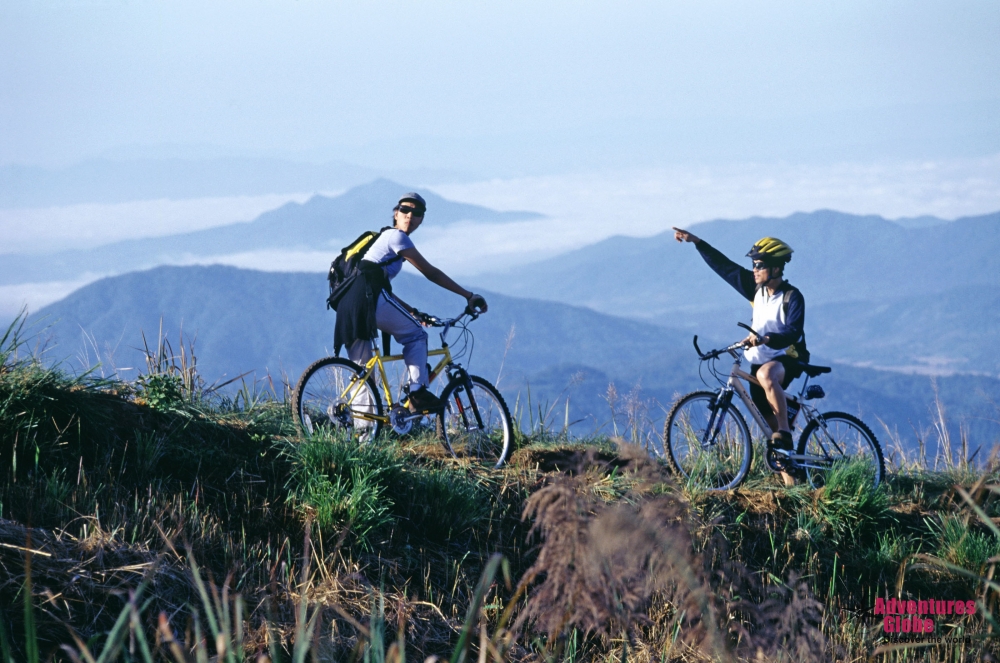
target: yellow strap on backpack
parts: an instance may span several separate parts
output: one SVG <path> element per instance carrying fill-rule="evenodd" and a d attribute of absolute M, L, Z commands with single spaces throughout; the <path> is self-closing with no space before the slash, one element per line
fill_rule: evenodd
<path fill-rule="evenodd" d="M 348 260 L 368 247 L 377 236 L 377 235 L 373 236 L 369 236 L 363 239 L 350 248 L 345 255 L 345 260 Z"/>

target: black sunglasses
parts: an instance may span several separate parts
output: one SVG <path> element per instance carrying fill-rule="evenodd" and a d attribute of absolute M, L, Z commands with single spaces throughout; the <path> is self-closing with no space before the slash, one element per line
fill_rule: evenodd
<path fill-rule="evenodd" d="M 764 270 L 770 268 L 768 267 L 770 266 L 763 262 L 759 262 L 755 261 L 752 266 L 754 271 L 755 270 Z"/>
<path fill-rule="evenodd" d="M 404 214 L 408 214 L 412 213 L 413 216 L 422 217 L 424 214 L 425 210 L 414 206 L 406 205 L 401 205 L 397 208 L 400 213 Z"/>

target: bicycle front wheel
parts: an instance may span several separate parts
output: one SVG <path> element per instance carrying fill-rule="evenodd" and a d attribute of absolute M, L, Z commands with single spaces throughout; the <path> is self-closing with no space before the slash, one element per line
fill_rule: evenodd
<path fill-rule="evenodd" d="M 317 361 L 307 368 L 299 380 L 293 394 L 292 407 L 296 422 L 303 433 L 309 435 L 324 431 L 344 431 L 356 436 L 360 442 L 367 442 L 375 438 L 381 430 L 382 402 L 372 380 L 362 381 L 363 368 L 344 358 L 329 357 Z"/>
<path fill-rule="evenodd" d="M 690 393 L 676 402 L 668 415 L 664 430 L 664 455 L 673 471 L 686 479 L 689 485 L 708 490 L 728 490 L 736 487 L 748 473 L 752 458 L 751 436 L 745 420 L 739 411 L 730 403 L 719 407 L 719 393 L 700 391 Z"/>
<path fill-rule="evenodd" d="M 825 485 L 834 465 L 859 464 L 858 470 L 866 473 L 874 489 L 884 480 L 885 470 L 883 453 L 875 436 L 866 424 L 853 415 L 840 412 L 828 412 L 809 422 L 803 431 L 798 444 L 798 454 L 809 457 L 796 463 L 805 470 L 808 481 L 815 488 Z"/>
<path fill-rule="evenodd" d="M 441 398 L 445 403 L 445 409 L 439 414 L 438 427 L 444 446 L 455 457 L 465 456 L 498 468 L 505 463 L 509 455 L 513 433 L 513 425 L 507 406 L 499 392 L 486 380 L 478 376 L 470 375 L 467 382 L 460 379 L 451 381 L 442 393 Z"/>

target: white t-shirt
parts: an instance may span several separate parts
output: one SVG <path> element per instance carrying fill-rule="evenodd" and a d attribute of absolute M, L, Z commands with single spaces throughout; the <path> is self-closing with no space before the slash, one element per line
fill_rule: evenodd
<path fill-rule="evenodd" d="M 778 333 L 789 333 L 790 328 L 786 321 L 786 317 L 783 305 L 784 291 L 778 290 L 772 296 L 766 287 L 759 287 L 756 292 L 753 304 L 752 322 L 751 327 L 761 336 Z M 763 344 L 746 349 L 744 357 L 753 364 L 763 364 L 781 355 L 787 354 L 785 349 L 776 349 Z"/>
<path fill-rule="evenodd" d="M 399 229 L 394 228 L 384 231 L 379 238 L 375 241 L 365 254 L 362 260 L 378 263 L 389 260 L 397 256 L 403 250 L 415 247 L 408 235 Z M 384 266 L 387 278 L 391 280 L 401 271 L 404 260 L 401 259 Z"/>

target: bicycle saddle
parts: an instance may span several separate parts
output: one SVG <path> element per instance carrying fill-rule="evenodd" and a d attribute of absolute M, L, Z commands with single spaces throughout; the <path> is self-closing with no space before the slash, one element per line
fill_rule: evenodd
<path fill-rule="evenodd" d="M 801 363 L 803 371 L 810 377 L 815 377 L 819 375 L 831 372 L 833 368 L 824 366 L 812 365 L 804 363 Z"/>

